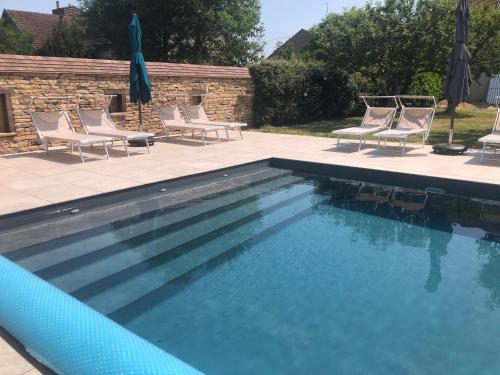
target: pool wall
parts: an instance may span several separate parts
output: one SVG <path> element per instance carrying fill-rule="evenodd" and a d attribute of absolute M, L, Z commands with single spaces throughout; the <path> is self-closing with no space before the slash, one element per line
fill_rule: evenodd
<path fill-rule="evenodd" d="M 0 257 L 0 325 L 17 339 L 25 348 L 27 352 L 40 362 L 60 375 L 114 375 L 118 374 L 157 375 L 192 375 L 201 373 L 178 359 L 146 341 L 60 290 L 1 256 Z"/>
<path fill-rule="evenodd" d="M 498 201 L 500 196 L 500 185 L 482 182 L 470 181 L 431 176 L 364 168 L 330 164 L 316 163 L 298 160 L 279 158 L 272 158 L 268 160 L 270 167 L 288 169 L 303 173 L 356 181 L 377 184 L 409 188 L 423 191 L 432 188 L 441 190 L 447 194 L 465 196 L 473 198 Z M 407 163 L 411 163 L 410 159 Z"/>

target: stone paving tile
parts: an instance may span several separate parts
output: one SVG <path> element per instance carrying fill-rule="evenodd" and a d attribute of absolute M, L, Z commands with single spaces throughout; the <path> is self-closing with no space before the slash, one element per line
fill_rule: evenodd
<path fill-rule="evenodd" d="M 55 178 L 53 185 L 46 186 L 43 188 L 27 190 L 24 193 L 38 199 L 40 199 L 55 203 L 67 201 L 98 194 L 100 191 L 96 189 L 91 189 L 60 181 L 58 182 Z"/>
<path fill-rule="evenodd" d="M 35 368 L 31 369 L 33 370 L 26 371 L 28 372 L 21 374 L 24 375 L 43 375 L 42 373 Z"/>
<path fill-rule="evenodd" d="M 50 204 L 51 202 L 47 200 L 34 197 L 26 193 L 18 191 L 2 186 L 0 186 L 0 215 L 6 214 L 33 208 L 44 206 Z"/>
<path fill-rule="evenodd" d="M 37 176 L 20 180 L 14 179 L 2 183 L 2 186 L 8 188 L 23 192 L 29 190 L 36 189 L 40 189 L 54 184 L 54 181 L 48 177 L 44 177 Z"/>
<path fill-rule="evenodd" d="M 27 374 L 35 368 L 32 365 L 14 349 L 0 336 L 0 375 L 22 375 Z M 33 375 L 39 373 L 40 372 L 34 372 Z"/>

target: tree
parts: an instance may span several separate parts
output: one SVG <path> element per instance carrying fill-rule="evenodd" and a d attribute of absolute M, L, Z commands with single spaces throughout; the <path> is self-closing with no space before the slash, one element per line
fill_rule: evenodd
<path fill-rule="evenodd" d="M 388 93 L 395 94 L 408 92 L 417 76 L 424 77 L 428 73 L 438 74 L 444 78 L 448 58 L 454 43 L 455 17 L 454 12 L 457 1 L 451 0 L 384 0 L 383 2 L 369 3 L 361 8 L 352 8 L 341 14 L 331 14 L 321 23 L 314 28 L 314 38 L 308 48 L 320 61 L 345 69 L 359 79 L 358 84 L 363 91 L 374 93 Z M 488 2 L 471 5 L 469 48 L 472 55 L 472 69 L 476 76 L 481 72 L 496 73 L 500 70 L 500 30 L 498 26 L 500 19 L 500 8 Z"/>
<path fill-rule="evenodd" d="M 471 64 L 473 75 L 477 77 L 479 74 L 484 73 L 491 75 L 500 73 L 500 7 L 493 2 L 485 1 L 472 7 L 470 27 L 469 48 L 471 55 Z"/>
<path fill-rule="evenodd" d="M 6 21 L 0 18 L 0 53 L 9 54 L 18 54 L 27 55 L 31 54 L 33 50 L 33 46 L 34 36 L 29 33 L 24 33 L 16 30 L 9 25 L 8 25 Z"/>
<path fill-rule="evenodd" d="M 82 0 L 83 17 L 86 21 L 88 34 L 95 40 L 102 39 L 109 41 L 116 56 L 120 58 L 129 58 L 128 26 L 131 12 L 135 11 L 139 14 L 143 36 L 143 50 L 146 57 L 150 60 L 175 62 L 208 63 L 227 65 L 244 65 L 259 58 L 262 50 L 261 38 L 263 30 L 260 20 L 260 0 L 250 0 L 126 0 L 118 2 L 111 0 Z"/>
<path fill-rule="evenodd" d="M 83 28 L 79 21 L 80 20 L 73 20 L 69 23 L 62 18 L 61 19 L 54 28 L 52 34 L 45 42 L 42 48 L 39 52 L 41 55 L 65 57 L 92 57 L 94 46 L 92 42 L 87 39 Z"/>

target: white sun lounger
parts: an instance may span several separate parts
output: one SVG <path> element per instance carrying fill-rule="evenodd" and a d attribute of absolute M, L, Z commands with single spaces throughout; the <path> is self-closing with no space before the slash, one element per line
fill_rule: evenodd
<path fill-rule="evenodd" d="M 220 126 L 224 128 L 226 132 L 227 139 L 230 140 L 228 130 L 232 130 L 239 131 L 240 139 L 243 139 L 242 131 L 241 128 L 247 126 L 247 123 L 233 122 L 216 121 L 212 121 L 208 118 L 202 103 L 197 105 L 193 105 L 187 106 L 186 110 L 190 120 L 194 124 L 198 124 L 209 125 Z"/>
<path fill-rule="evenodd" d="M 78 108 L 77 112 L 83 126 L 87 134 L 110 137 L 114 139 L 122 140 L 127 156 L 129 156 L 127 142 L 131 140 L 144 140 L 145 145 L 147 148 L 147 152 L 150 153 L 148 138 L 154 137 L 154 133 L 121 130 L 117 129 L 112 119 L 108 109 L 84 109 Z"/>
<path fill-rule="evenodd" d="M 431 96 L 411 96 L 398 96 L 401 108 L 398 124 L 395 128 L 387 130 L 374 134 L 375 136 L 379 138 L 377 150 L 379 150 L 381 141 L 384 138 L 384 145 L 387 139 L 398 139 L 402 156 L 406 151 L 406 147 L 407 139 L 411 136 L 422 135 L 422 145 L 424 146 L 425 142 L 429 135 L 437 105 L 435 97 Z M 433 105 L 430 107 L 409 107 L 405 105 L 403 101 L 404 99 L 415 100 L 423 100 L 432 101 Z"/>
<path fill-rule="evenodd" d="M 497 105 L 497 109 L 496 118 L 493 126 L 492 133 L 486 136 L 479 139 L 479 142 L 484 144 L 481 151 L 481 157 L 480 161 L 484 161 L 483 160 L 487 146 L 493 146 L 496 154 L 496 149 L 500 144 L 500 105 L 499 107 L 500 101 L 500 97 L 496 97 Z"/>
<path fill-rule="evenodd" d="M 331 133 L 337 136 L 337 148 L 340 149 L 340 140 L 341 136 L 348 136 L 359 137 L 359 144 L 358 151 L 361 150 L 362 144 L 366 142 L 366 137 L 367 135 L 376 133 L 390 128 L 396 114 L 398 107 L 398 103 L 395 96 L 361 96 L 366 106 L 366 111 L 364 117 L 360 126 L 336 130 Z M 380 107 L 370 106 L 367 99 L 389 99 L 394 101 L 394 106 L 384 107 Z"/>
<path fill-rule="evenodd" d="M 44 100 L 51 99 L 57 100 L 61 99 L 70 101 L 67 97 L 40 98 L 32 97 L 29 112 L 33 123 L 37 131 L 38 135 L 48 154 L 49 150 L 49 144 L 53 142 L 61 142 L 70 144 L 72 153 L 75 144 L 79 151 L 80 158 L 83 164 L 85 160 L 82 153 L 81 146 L 85 146 L 98 144 L 102 144 L 104 148 L 106 158 L 109 158 L 106 142 L 112 141 L 112 138 L 107 137 L 76 133 L 71 123 L 70 119 L 66 110 L 58 111 L 39 112 L 32 110 L 32 106 L 33 100 L 38 99 Z"/>
<path fill-rule="evenodd" d="M 167 140 L 168 140 L 171 130 L 175 130 L 180 131 L 183 136 L 185 132 L 191 133 L 191 136 L 194 137 L 195 133 L 200 133 L 204 147 L 206 144 L 206 136 L 208 132 L 215 132 L 218 140 L 220 143 L 219 130 L 225 130 L 224 127 L 211 125 L 189 123 L 185 121 L 180 111 L 178 106 L 156 105 L 155 110 L 162 124 L 166 134 Z"/>

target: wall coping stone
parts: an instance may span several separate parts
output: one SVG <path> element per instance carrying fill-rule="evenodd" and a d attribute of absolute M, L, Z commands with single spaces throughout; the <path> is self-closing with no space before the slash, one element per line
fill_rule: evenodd
<path fill-rule="evenodd" d="M 34 74 L 41 74 L 58 75 L 62 74 L 92 76 L 128 76 L 130 63 L 125 60 L 111 60 L 53 57 L 20 55 L 0 54 L 0 75 L 9 74 L 19 75 Z M 148 62 L 147 66 L 150 77 L 171 77 L 196 78 L 251 79 L 248 68 L 242 67 L 219 66 L 152 62 Z"/>

